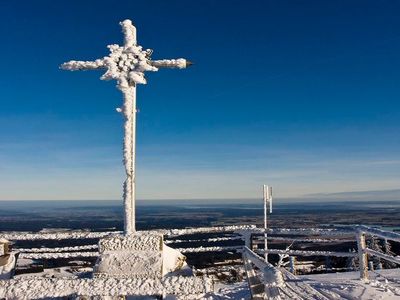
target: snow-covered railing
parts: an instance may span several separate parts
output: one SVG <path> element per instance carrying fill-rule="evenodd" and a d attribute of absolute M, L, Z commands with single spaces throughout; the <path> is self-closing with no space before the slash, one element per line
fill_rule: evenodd
<path fill-rule="evenodd" d="M 49 251 L 31 251 L 34 250 L 41 250 L 41 248 L 37 248 L 35 249 L 15 249 L 21 252 L 19 256 L 20 258 L 35 259 L 50 259 L 67 258 L 90 257 L 95 257 L 99 256 L 99 252 L 95 251 L 87 252 L 82 251 L 66 252 L 61 251 L 62 248 L 43 248 Z M 217 252 L 240 251 L 244 246 L 211 246 L 207 247 L 199 246 L 201 247 L 177 248 L 173 248 L 182 253 L 189 253 L 212 252 Z M 64 247 L 68 249 L 73 247 Z M 93 245 L 97 248 L 99 246 Z"/>
<path fill-rule="evenodd" d="M 39 248 L 16 248 L 15 250 L 20 252 L 27 253 L 35 253 L 54 252 L 60 252 L 75 251 L 90 250 L 94 250 L 98 249 L 98 246 L 99 245 L 96 244 L 92 245 L 75 246 L 71 247 L 65 247 L 45 248 L 46 247 Z"/>
<path fill-rule="evenodd" d="M 400 264 L 400 257 L 398 256 L 394 256 L 390 255 L 380 252 L 377 251 L 372 249 L 366 248 L 364 250 L 365 254 L 366 253 L 373 256 L 376 256 L 385 260 L 398 264 Z"/>
<path fill-rule="evenodd" d="M 305 235 L 314 236 L 312 235 L 321 236 L 342 236 L 349 235 L 349 236 L 354 234 L 354 229 L 351 227 L 336 227 L 332 228 L 273 228 L 269 228 L 268 231 L 269 234 L 290 235 Z M 260 232 L 264 232 L 262 228 L 258 228 L 259 233 Z"/>
<path fill-rule="evenodd" d="M 99 252 L 95 251 L 96 252 L 52 252 L 46 253 L 48 252 L 28 253 L 20 253 L 19 258 L 34 259 L 50 259 L 69 258 L 90 257 L 97 257 L 99 256 Z"/>
<path fill-rule="evenodd" d="M 400 233 L 391 232 L 365 226 L 356 226 L 356 233 L 358 252 L 359 259 L 360 279 L 368 279 L 368 255 L 376 256 L 394 263 L 400 264 L 400 256 L 394 256 L 376 251 L 367 247 L 366 240 L 366 235 L 376 236 L 385 240 L 390 240 L 400 242 Z"/>
<path fill-rule="evenodd" d="M 176 229 L 172 229 L 158 230 L 159 233 L 161 233 L 166 236 L 176 236 L 193 234 L 202 233 L 208 233 L 231 232 L 236 232 L 244 230 L 245 231 L 252 231 L 257 232 L 261 231 L 255 226 L 257 225 L 228 225 L 230 226 L 226 226 L 204 227 L 194 228 Z"/>
<path fill-rule="evenodd" d="M 353 252 L 344 252 L 326 251 L 302 250 L 287 250 L 273 249 L 269 249 L 268 248 L 267 253 L 272 254 L 284 254 L 294 256 L 316 256 L 337 257 L 357 257 L 358 255 L 357 253 Z M 264 250 L 259 250 L 261 251 L 256 251 L 264 254 Z"/>
<path fill-rule="evenodd" d="M 324 238 L 326 239 L 316 238 L 299 238 L 291 237 L 283 236 L 285 237 L 272 236 L 268 236 L 267 239 L 270 240 L 281 241 L 296 242 L 317 243 L 327 243 L 348 242 L 353 242 L 355 238 L 351 239 L 342 239 L 334 238 L 330 239 Z M 253 243 L 258 242 L 263 243 L 264 241 L 264 236 L 260 236 L 258 237 L 253 238 Z"/>
<path fill-rule="evenodd" d="M 78 231 L 63 231 L 59 232 L 40 232 L 36 233 L 30 232 L 14 232 L 4 233 L 0 234 L 0 240 L 1 238 L 12 241 L 25 240 L 23 241 L 30 240 L 54 240 L 77 239 L 97 239 L 105 237 L 114 234 L 119 234 L 123 233 L 119 231 L 99 232 Z"/>
<path fill-rule="evenodd" d="M 265 261 L 265 259 L 261 257 L 247 247 L 245 246 L 243 249 L 243 258 L 244 266 L 246 271 L 248 282 L 253 298 L 256 298 L 256 295 L 260 293 L 259 288 L 259 284 L 256 284 L 261 281 L 264 286 L 264 298 L 269 298 L 268 295 L 274 295 L 275 299 L 280 299 L 279 296 L 280 292 L 278 288 L 284 285 L 284 280 L 281 271 L 273 266 L 273 265 Z M 251 264 L 257 267 L 260 271 L 263 276 L 257 276 L 255 271 Z"/>
<path fill-rule="evenodd" d="M 381 238 L 398 242 L 400 242 L 400 234 L 395 232 L 386 231 L 375 228 L 370 227 L 361 225 L 362 226 L 357 226 L 356 229 L 359 233 L 360 232 L 371 235 L 380 237 Z"/>
<path fill-rule="evenodd" d="M 164 242 L 165 244 L 184 243 L 192 243 L 197 242 L 195 243 L 202 242 L 215 242 L 226 241 L 239 240 L 243 240 L 243 237 L 241 236 L 229 236 L 227 237 L 222 237 L 212 238 L 200 239 L 182 240 L 177 239 L 175 240 L 165 240 Z"/>
<path fill-rule="evenodd" d="M 242 249 L 244 247 L 242 246 L 215 246 L 205 247 L 199 246 L 201 247 L 191 248 L 174 248 L 177 250 L 182 253 L 190 253 L 209 252 L 220 252 L 237 251 Z"/>
<path fill-rule="evenodd" d="M 58 232 L 10 232 L 0 233 L 0 237 L 10 241 L 27 240 L 52 240 L 75 239 L 97 239 L 116 234 L 121 234 L 123 233 L 120 231 L 94 232 L 86 231 L 62 231 Z M 166 236 L 177 236 L 189 234 L 206 233 L 233 232 L 240 233 L 240 232 L 255 233 L 264 233 L 264 228 L 257 228 L 256 225 L 230 225 L 226 226 L 202 227 L 196 228 L 174 229 L 169 229 L 153 230 Z M 278 228 L 274 229 L 269 229 L 268 233 L 272 234 L 289 235 L 294 235 L 298 234 L 303 235 L 339 235 L 341 236 L 346 233 L 350 234 L 354 232 L 349 229 L 327 228 L 300 228 L 296 229 L 284 228 Z"/>

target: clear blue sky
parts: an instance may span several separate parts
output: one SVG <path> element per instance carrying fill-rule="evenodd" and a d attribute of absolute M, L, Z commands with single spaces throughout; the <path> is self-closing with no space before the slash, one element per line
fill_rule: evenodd
<path fill-rule="evenodd" d="M 153 58 L 188 58 L 196 63 L 189 70 L 164 70 L 146 75 L 149 84 L 138 88 L 138 196 L 142 199 L 259 197 L 261 183 L 272 183 L 278 196 L 298 196 L 311 193 L 394 189 L 399 188 L 400 168 L 400 2 L 392 1 L 150 1 L 0 1 L 0 106 L 0 199 L 121 199 L 121 187 L 124 177 L 121 159 L 122 117 L 114 111 L 122 101 L 114 82 L 99 81 L 101 72 L 68 72 L 57 69 L 60 64 L 71 59 L 91 60 L 108 54 L 106 44 L 122 43 L 119 21 L 129 18 L 137 25 L 139 44 L 154 49 Z"/>

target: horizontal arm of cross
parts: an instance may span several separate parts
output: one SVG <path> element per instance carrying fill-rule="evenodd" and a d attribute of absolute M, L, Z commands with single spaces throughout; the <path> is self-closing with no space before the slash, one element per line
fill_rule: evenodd
<path fill-rule="evenodd" d="M 102 69 L 107 68 L 103 59 L 98 59 L 94 61 L 78 61 L 72 60 L 61 65 L 60 68 L 64 70 L 74 71 L 79 70 L 91 70 Z"/>
<path fill-rule="evenodd" d="M 193 63 L 185 59 L 181 58 L 177 59 L 169 59 L 157 60 L 153 60 L 149 62 L 152 66 L 159 68 L 176 68 L 183 69 L 193 64 Z"/>

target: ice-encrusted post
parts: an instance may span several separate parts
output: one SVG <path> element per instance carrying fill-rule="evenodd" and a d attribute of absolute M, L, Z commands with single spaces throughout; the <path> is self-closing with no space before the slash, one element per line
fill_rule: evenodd
<path fill-rule="evenodd" d="M 366 247 L 365 233 L 360 230 L 357 230 L 356 233 L 358 251 L 359 257 L 359 261 L 360 279 L 367 280 L 368 278 L 368 260 L 367 255 L 365 251 Z"/>
<path fill-rule="evenodd" d="M 290 272 L 295 275 L 296 275 L 296 258 L 293 256 L 289 256 L 289 266 Z"/>
<path fill-rule="evenodd" d="M 272 210 L 272 187 L 264 184 L 263 187 L 263 191 L 264 211 L 264 257 L 266 262 L 268 262 L 268 244 L 267 240 L 268 236 L 268 225 L 267 220 L 268 206 L 271 214 Z"/>
<path fill-rule="evenodd" d="M 136 122 L 136 84 L 146 84 L 146 80 L 144 76 L 144 72 L 149 71 L 158 71 L 159 68 L 177 68 L 182 69 L 192 64 L 191 62 L 183 58 L 175 59 L 151 60 L 152 49 L 144 49 L 137 44 L 136 28 L 129 19 L 120 23 L 124 36 L 124 46 L 114 45 L 108 45 L 110 51 L 110 55 L 94 61 L 76 61 L 72 60 L 61 65 L 62 69 L 71 71 L 82 70 L 87 70 L 106 69 L 106 73 L 101 76 L 101 80 L 117 80 L 117 87 L 123 94 L 123 107 L 116 110 L 122 113 L 125 119 L 124 129 L 125 131 L 123 148 L 125 169 L 127 178 L 124 183 L 124 225 L 125 234 L 130 234 L 136 232 L 135 223 L 135 162 Z"/>

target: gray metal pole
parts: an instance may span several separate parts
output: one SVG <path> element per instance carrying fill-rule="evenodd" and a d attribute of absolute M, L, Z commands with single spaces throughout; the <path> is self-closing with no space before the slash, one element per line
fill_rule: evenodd
<path fill-rule="evenodd" d="M 268 185 L 267 187 L 264 183 L 263 188 L 264 207 L 264 257 L 266 262 L 268 262 L 268 251 L 267 232 L 268 228 L 267 219 L 267 201 L 268 201 L 267 197 Z"/>

